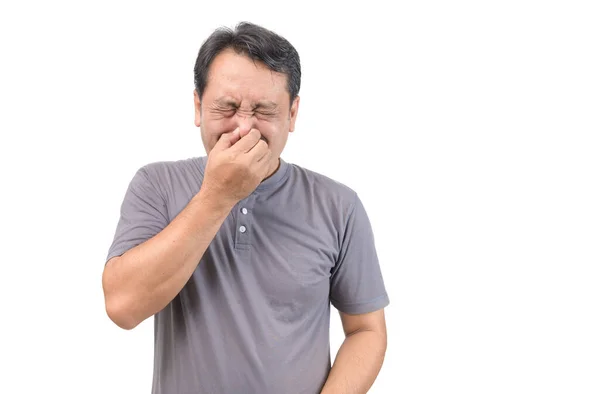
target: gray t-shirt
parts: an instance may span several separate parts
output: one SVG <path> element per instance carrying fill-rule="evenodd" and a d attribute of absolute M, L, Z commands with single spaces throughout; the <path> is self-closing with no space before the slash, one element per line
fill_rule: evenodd
<path fill-rule="evenodd" d="M 331 367 L 329 340 L 330 304 L 344 313 L 357 314 L 379 310 L 389 303 L 378 261 L 371 226 L 363 205 L 355 192 L 339 182 L 280 159 L 280 168 L 249 196 L 234 207 L 204 254 L 191 278 L 181 291 L 154 319 L 155 336 L 153 394 L 259 393 L 264 394 L 300 393 L 319 394 Z M 120 255 L 157 234 L 172 221 L 200 189 L 207 156 L 185 160 L 151 163 L 139 169 L 130 183 L 121 207 L 121 215 L 107 259 Z"/>

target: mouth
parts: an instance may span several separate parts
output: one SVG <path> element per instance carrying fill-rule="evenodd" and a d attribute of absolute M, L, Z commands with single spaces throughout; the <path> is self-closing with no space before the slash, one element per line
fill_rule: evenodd
<path fill-rule="evenodd" d="M 265 141 L 268 145 L 268 140 L 263 136 L 261 136 L 260 139 L 261 140 Z"/>

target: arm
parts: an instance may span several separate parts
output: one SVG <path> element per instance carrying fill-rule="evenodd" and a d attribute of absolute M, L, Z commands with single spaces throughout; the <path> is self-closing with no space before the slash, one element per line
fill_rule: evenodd
<path fill-rule="evenodd" d="M 374 312 L 356 315 L 352 315 L 340 312 L 343 327 L 346 337 L 337 354 L 335 361 L 328 378 L 320 394 L 358 394 L 367 393 L 377 376 L 383 363 L 387 345 L 387 337 L 384 311 L 381 309 Z"/>
<path fill-rule="evenodd" d="M 146 239 L 118 257 L 111 258 L 105 266 L 102 279 L 107 315 L 121 328 L 132 329 L 147 318 L 160 311 L 172 301 L 188 281 L 212 240 L 235 204 L 250 194 L 267 175 L 271 153 L 266 143 L 260 140 L 261 133 L 255 128 L 241 137 L 237 128 L 234 132 L 224 133 L 210 152 L 201 188 L 177 217 L 167 224 L 164 215 L 153 223 L 152 219 L 153 206 L 135 194 L 150 195 L 151 191 L 141 188 L 130 194 L 137 203 L 128 204 L 128 216 L 123 222 L 133 222 L 134 226 L 146 230 L 146 226 L 152 227 L 150 231 L 128 234 L 129 240 Z"/>
<path fill-rule="evenodd" d="M 132 329 L 147 318 L 162 310 L 181 290 L 191 276 L 204 253 L 233 206 L 201 189 L 201 190 L 169 225 L 154 237 L 128 251 L 121 256 L 110 259 L 105 266 L 102 279 L 107 314 L 115 324 L 124 329 Z"/>

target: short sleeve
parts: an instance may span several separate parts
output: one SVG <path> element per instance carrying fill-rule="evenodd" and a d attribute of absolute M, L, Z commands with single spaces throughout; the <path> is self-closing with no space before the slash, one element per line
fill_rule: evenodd
<path fill-rule="evenodd" d="M 350 314 L 361 314 L 375 311 L 385 307 L 389 304 L 389 298 L 386 291 L 375 246 L 372 228 L 364 206 L 357 195 L 354 205 L 350 210 L 346 226 L 343 233 L 340 252 L 331 276 L 330 301 L 335 308 L 342 312 Z"/>
<path fill-rule="evenodd" d="M 147 172 L 143 166 L 136 173 L 130 182 L 120 209 L 120 215 L 113 241 L 109 249 L 106 262 L 113 257 L 121 255 L 130 249 L 144 242 L 157 234 L 168 225 L 168 216 L 166 210 L 166 205 L 164 200 L 150 181 Z"/>

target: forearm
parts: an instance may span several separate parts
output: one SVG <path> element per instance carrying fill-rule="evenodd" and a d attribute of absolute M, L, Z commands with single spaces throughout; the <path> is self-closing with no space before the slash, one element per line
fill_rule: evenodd
<path fill-rule="evenodd" d="M 379 332 L 364 330 L 348 335 L 344 341 L 337 354 L 335 361 L 328 378 L 320 394 L 361 394 L 367 392 L 375 380 L 382 366 L 386 349 L 386 337 Z"/>
<path fill-rule="evenodd" d="M 191 276 L 200 260 L 233 206 L 221 202 L 219 198 L 214 198 L 201 190 L 172 222 L 154 237 L 128 251 L 123 255 L 108 262 L 103 273 L 103 284 L 107 313 L 116 324 L 123 328 L 130 329 L 161 310 L 180 292 Z"/>

